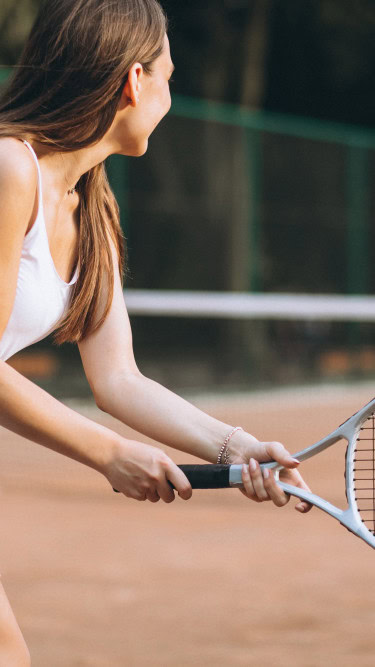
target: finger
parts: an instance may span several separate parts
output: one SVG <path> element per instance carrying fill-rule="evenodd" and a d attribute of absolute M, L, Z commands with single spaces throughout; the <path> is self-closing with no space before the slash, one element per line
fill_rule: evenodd
<path fill-rule="evenodd" d="M 240 489 L 243 494 L 250 499 L 255 501 L 260 502 L 255 492 L 249 471 L 249 466 L 243 463 L 242 470 L 242 475 L 243 489 Z"/>
<path fill-rule="evenodd" d="M 277 462 L 283 466 L 287 468 L 294 468 L 298 466 L 300 462 L 290 454 L 282 444 L 278 442 L 268 442 L 265 446 L 267 453 L 269 456 L 269 460 L 273 460 Z"/>
<path fill-rule="evenodd" d="M 156 490 L 161 500 L 166 503 L 172 503 L 175 499 L 174 489 L 172 487 L 168 482 L 166 478 L 159 481 L 156 487 Z"/>
<path fill-rule="evenodd" d="M 264 487 L 273 503 L 278 507 L 282 507 L 288 503 L 290 498 L 289 494 L 286 494 L 283 490 L 277 483 L 274 477 L 273 472 L 266 468 L 262 469 L 264 483 Z"/>
<path fill-rule="evenodd" d="M 313 505 L 307 501 L 303 500 L 299 500 L 299 501 L 295 507 L 295 509 L 301 513 L 306 513 L 310 511 L 312 509 Z M 305 490 L 310 491 L 311 491 L 309 487 L 305 482 L 300 474 L 296 471 L 294 471 L 298 478 L 298 480 L 296 486 Z"/>
<path fill-rule="evenodd" d="M 261 501 L 265 501 L 270 500 L 268 493 L 264 486 L 263 475 L 259 463 L 255 459 L 251 458 L 250 460 L 249 467 L 250 476 L 256 497 Z"/>
<path fill-rule="evenodd" d="M 311 491 L 309 487 L 304 480 L 298 470 L 283 470 L 280 476 L 287 482 L 297 487 L 305 490 L 310 492 Z M 312 509 L 312 504 L 307 501 L 303 500 L 299 500 L 295 508 L 298 511 L 302 513 L 306 513 Z"/>
<path fill-rule="evenodd" d="M 186 476 L 183 472 L 177 465 L 173 464 L 167 469 L 166 474 L 166 484 L 170 489 L 170 485 L 176 490 L 178 494 L 182 499 L 187 500 L 191 498 L 192 494 L 192 488 L 190 483 Z M 169 480 L 170 484 L 168 484 Z"/>
<path fill-rule="evenodd" d="M 146 493 L 142 493 L 135 491 L 130 497 L 138 501 L 142 501 L 140 502 L 146 501 Z"/>
<path fill-rule="evenodd" d="M 147 499 L 146 493 L 144 490 L 143 492 L 136 489 L 132 489 L 125 491 L 121 491 L 113 487 L 112 488 L 115 493 L 124 495 L 127 498 L 143 502 Z"/>
<path fill-rule="evenodd" d="M 157 491 L 151 491 L 151 490 L 147 492 L 146 497 L 147 495 L 147 500 L 153 503 L 160 501 L 160 497 Z"/>
<path fill-rule="evenodd" d="M 305 513 L 309 512 L 312 508 L 312 506 L 311 504 L 306 502 L 307 501 L 300 501 L 295 507 L 295 509 L 301 513 Z"/>

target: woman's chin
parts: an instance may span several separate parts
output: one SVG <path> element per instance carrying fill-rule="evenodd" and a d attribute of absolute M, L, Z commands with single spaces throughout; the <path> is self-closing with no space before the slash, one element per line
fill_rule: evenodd
<path fill-rule="evenodd" d="M 125 154 L 132 157 L 140 157 L 144 155 L 147 151 L 148 147 L 148 139 L 144 140 L 144 141 L 132 146 L 131 150 L 127 150 Z"/>
<path fill-rule="evenodd" d="M 117 152 L 119 154 L 130 157 L 140 157 L 144 155 L 147 151 L 148 147 L 148 139 L 143 141 L 136 144 L 129 145 L 121 147 Z"/>
<path fill-rule="evenodd" d="M 135 157 L 140 157 L 144 155 L 147 151 L 148 147 L 148 139 L 146 139 L 140 147 L 139 145 L 139 148 L 136 154 L 135 153 Z"/>

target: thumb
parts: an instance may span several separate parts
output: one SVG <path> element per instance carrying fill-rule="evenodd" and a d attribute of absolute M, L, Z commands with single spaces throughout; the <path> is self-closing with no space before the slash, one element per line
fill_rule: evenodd
<path fill-rule="evenodd" d="M 271 459 L 275 461 L 281 465 L 286 468 L 295 468 L 299 465 L 300 461 L 292 456 L 281 443 L 277 442 L 270 442 L 266 444 L 266 450 Z"/>

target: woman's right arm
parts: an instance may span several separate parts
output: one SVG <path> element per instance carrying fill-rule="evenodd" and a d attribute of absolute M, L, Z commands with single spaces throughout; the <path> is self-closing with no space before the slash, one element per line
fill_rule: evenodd
<path fill-rule="evenodd" d="M 173 493 L 169 485 L 169 479 L 183 498 L 190 498 L 191 488 L 185 476 L 164 452 L 157 448 L 123 438 L 114 432 L 80 415 L 61 403 L 13 369 L 5 361 L 0 361 L 0 424 L 20 435 L 80 462 L 100 472 L 120 491 L 129 497 L 140 500 L 157 499 L 157 495 L 167 502 L 173 500 Z M 21 143 L 11 139 L 0 140 L 0 200 L 1 204 L 0 233 L 0 339 L 4 332 L 13 308 L 23 241 L 26 233 L 31 224 L 36 207 L 37 177 L 35 166 L 26 153 Z"/>
<path fill-rule="evenodd" d="M 129 497 L 139 500 L 155 500 L 159 497 L 166 502 L 173 501 L 174 495 L 168 483 L 169 479 L 182 498 L 187 499 L 191 497 L 191 488 L 185 476 L 166 454 L 162 450 L 139 442 L 126 439 L 107 428 L 88 419 L 59 402 L 43 390 L 25 378 L 4 362 L 0 360 L 0 424 L 14 432 L 26 438 L 86 465 L 103 474 L 114 487 Z"/>

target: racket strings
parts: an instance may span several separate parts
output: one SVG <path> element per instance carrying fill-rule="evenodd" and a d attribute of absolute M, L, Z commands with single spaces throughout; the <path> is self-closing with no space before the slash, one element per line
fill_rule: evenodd
<path fill-rule="evenodd" d="M 363 522 L 371 533 L 375 535 L 375 417 L 373 413 L 364 423 L 359 432 L 354 453 L 353 466 L 353 477 L 356 503 L 359 513 Z"/>

